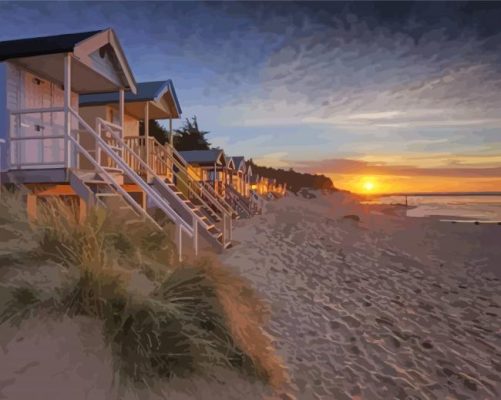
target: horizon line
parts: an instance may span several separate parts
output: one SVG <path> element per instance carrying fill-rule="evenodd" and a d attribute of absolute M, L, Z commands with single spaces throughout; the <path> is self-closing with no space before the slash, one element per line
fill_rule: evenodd
<path fill-rule="evenodd" d="M 501 196 L 501 191 L 483 191 L 473 192 L 468 192 L 405 192 L 373 193 L 360 193 L 352 192 L 358 195 L 370 197 L 393 196 Z"/>

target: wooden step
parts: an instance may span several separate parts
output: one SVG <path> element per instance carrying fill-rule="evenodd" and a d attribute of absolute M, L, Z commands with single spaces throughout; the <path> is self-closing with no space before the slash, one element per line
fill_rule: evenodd
<path fill-rule="evenodd" d="M 102 167 L 103 169 L 109 173 L 118 173 L 123 174 L 124 171 L 121 169 L 113 167 Z"/>
<path fill-rule="evenodd" d="M 95 193 L 95 196 L 100 197 L 122 197 L 122 196 L 116 193 L 112 193 L 107 192 L 103 193 Z"/>
<path fill-rule="evenodd" d="M 137 223 L 141 223 L 145 222 L 143 220 L 133 219 L 131 220 L 127 220 L 125 223 L 125 225 L 128 225 Z"/>
<path fill-rule="evenodd" d="M 109 185 L 111 184 L 107 182 L 102 180 L 85 180 L 84 183 L 89 185 L 89 184 L 93 185 L 97 185 L 102 184 Z"/>

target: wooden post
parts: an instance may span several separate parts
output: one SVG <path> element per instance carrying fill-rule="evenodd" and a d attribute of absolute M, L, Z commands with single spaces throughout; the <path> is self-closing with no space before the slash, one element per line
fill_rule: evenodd
<path fill-rule="evenodd" d="M 223 224 L 222 237 L 222 241 L 223 247 L 226 242 L 226 225 L 227 215 L 225 212 L 223 215 Z M 231 221 L 231 218 L 230 219 Z"/>
<path fill-rule="evenodd" d="M 81 198 L 79 196 L 78 201 L 78 220 L 79 224 L 83 224 L 87 217 L 88 206 L 86 202 Z"/>
<path fill-rule="evenodd" d="M 36 220 L 37 214 L 37 197 L 34 193 L 29 193 L 27 196 L 27 212 L 28 218 L 31 222 L 32 221 Z"/>
<path fill-rule="evenodd" d="M 96 138 L 95 143 L 95 158 L 98 165 L 101 165 L 101 148 L 100 144 Z M 102 132 L 102 127 L 100 122 L 96 118 L 97 133 L 99 138 L 101 138 Z"/>
<path fill-rule="evenodd" d="M 193 218 L 193 242 L 195 254 L 197 257 L 198 253 L 198 222 L 196 218 L 194 216 Z"/>
<path fill-rule="evenodd" d="M 217 175 L 217 171 L 216 162 L 214 165 L 214 189 L 216 192 L 217 193 L 216 181 Z"/>
<path fill-rule="evenodd" d="M 121 127 L 122 129 L 121 136 L 122 140 L 124 136 L 124 124 L 125 120 L 124 113 L 124 89 L 120 89 L 119 92 L 119 124 Z"/>
<path fill-rule="evenodd" d="M 172 147 L 173 145 L 173 133 L 172 118 L 169 118 L 169 142 Z"/>
<path fill-rule="evenodd" d="M 119 121 L 119 125 L 121 128 L 120 137 L 123 141 L 124 137 L 124 130 L 125 118 L 124 109 L 125 105 L 124 100 L 124 89 L 120 89 L 119 92 L 119 116 L 118 114 Z M 120 151 L 120 156 L 124 157 L 125 156 L 125 152 L 123 148 L 120 148 L 119 153 Z M 117 166 L 114 162 L 110 160 L 111 162 L 111 166 L 113 166 L 117 167 Z"/>
<path fill-rule="evenodd" d="M 145 112 L 144 122 L 145 130 L 145 150 L 146 154 L 145 157 L 145 161 L 147 165 L 150 165 L 150 161 L 149 140 L 149 102 L 147 102 L 146 101 L 144 113 Z"/>
<path fill-rule="evenodd" d="M 142 191 L 140 194 L 141 196 L 141 206 L 145 211 L 147 208 L 147 196 L 146 192 Z"/>
<path fill-rule="evenodd" d="M 64 140 L 65 168 L 72 168 L 71 149 L 69 138 L 71 130 L 71 122 L 69 110 L 71 106 L 71 57 L 70 53 L 66 53 L 64 59 L 64 132 L 65 136 Z"/>
<path fill-rule="evenodd" d="M 178 249 L 179 261 L 180 263 L 182 260 L 182 231 L 181 224 L 179 224 L 176 228 Z"/>

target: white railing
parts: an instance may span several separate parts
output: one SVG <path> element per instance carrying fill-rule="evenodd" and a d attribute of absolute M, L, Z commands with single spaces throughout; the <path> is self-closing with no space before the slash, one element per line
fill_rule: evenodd
<path fill-rule="evenodd" d="M 138 215 L 142 215 L 152 223 L 156 227 L 161 230 L 162 229 L 154 219 L 129 195 L 105 169 L 104 167 L 99 164 L 83 146 L 79 143 L 77 139 L 70 135 L 70 141 L 78 152 L 84 156 L 95 168 L 101 178 L 110 186 L 124 198 L 129 205 Z"/>
<path fill-rule="evenodd" d="M 141 156 L 142 159 L 147 162 L 151 169 L 153 169 L 157 175 L 166 176 L 171 182 L 174 176 L 185 186 L 188 193 L 188 197 L 194 197 L 204 202 L 210 204 L 222 213 L 226 212 L 232 214 L 234 211 L 231 206 L 210 187 L 206 187 L 192 177 L 188 169 L 188 165 L 179 153 L 171 146 L 167 144 L 163 145 L 158 142 L 155 137 L 149 137 L 148 146 L 148 150 L 146 150 L 146 137 L 135 136 L 133 137 L 126 137 L 124 140 L 135 153 Z M 126 159 L 130 166 L 138 172 L 143 172 L 140 167 L 139 163 L 135 160 L 127 157 Z M 204 200 L 198 197 L 207 198 Z"/>
<path fill-rule="evenodd" d="M 226 184 L 225 194 L 228 201 L 235 209 L 239 209 L 243 214 L 247 214 L 250 217 L 252 214 L 251 205 L 248 200 L 243 197 L 231 184 Z"/>
<path fill-rule="evenodd" d="M 173 149 L 179 160 L 159 145 L 151 142 L 153 153 L 152 159 L 157 168 L 152 169 L 141 157 L 132 150 L 122 138 L 122 127 L 111 123 L 100 118 L 96 121 L 97 133 L 72 107 L 54 107 L 50 108 L 24 109 L 10 112 L 9 142 L 11 156 L 10 165 L 19 168 L 73 167 L 79 164 L 78 154 L 82 155 L 93 167 L 103 175 L 108 183 L 128 201 L 135 210 L 144 214 L 144 210 L 130 202 L 132 198 L 120 185 L 115 183 L 107 168 L 115 168 L 124 174 L 141 188 L 160 210 L 164 212 L 177 226 L 179 253 L 181 257 L 181 244 L 183 232 L 193 239 L 195 251 L 198 252 L 198 223 L 206 224 L 201 217 L 193 212 L 182 200 L 180 204 L 188 211 L 192 221 L 191 225 L 183 219 L 156 190 L 151 187 L 146 179 L 139 175 L 137 171 L 143 171 L 153 177 L 157 183 L 169 192 L 173 191 L 158 175 L 155 169 L 173 170 L 174 163 L 184 167 L 187 165 L 179 154 Z M 21 146 L 34 140 L 43 152 L 45 147 L 40 145 L 38 141 L 53 140 L 60 140 L 58 157 L 54 157 L 47 161 L 42 156 L 40 160 L 30 161 L 35 158 L 30 154 L 31 160 L 23 160 Z M 40 118 L 29 121 L 30 123 L 39 122 L 36 131 L 42 130 L 41 136 L 22 134 L 21 130 L 23 122 L 22 116 L 40 114 Z M 80 132 L 91 136 L 95 144 L 94 150 L 84 148 L 80 141 Z M 227 239 L 231 240 L 231 217 L 229 222 L 230 232 L 226 232 L 228 224 L 224 217 L 222 245 L 225 246 Z M 62 133 L 46 135 L 43 131 L 46 126 L 46 122 L 53 132 L 56 126 Z M 60 125 L 54 124 L 54 113 L 63 113 L 63 119 Z M 41 115 L 45 113 L 50 113 L 47 122 Z M 11 147 L 19 143 L 14 153 Z"/>
<path fill-rule="evenodd" d="M 63 167 L 68 164 L 66 146 L 66 136 L 64 132 L 64 119 L 65 107 L 54 107 L 50 108 L 42 108 L 22 109 L 9 112 L 9 129 L 8 134 L 10 155 L 8 161 L 10 169 L 16 168 L 18 169 L 27 168 L 43 168 L 48 167 L 52 168 Z M 46 145 L 47 141 L 52 141 L 51 145 Z"/>
<path fill-rule="evenodd" d="M 177 151 L 168 145 L 163 146 L 153 137 L 149 137 L 148 150 L 146 150 L 146 144 L 147 142 L 145 137 L 128 137 L 128 141 L 136 151 L 134 155 L 124 157 L 127 162 L 132 168 L 145 174 L 147 172 L 143 166 L 146 165 L 154 172 L 158 175 L 170 177 L 170 182 L 175 177 L 178 190 L 186 189 L 188 199 L 197 201 L 196 206 L 200 206 L 212 211 L 221 217 L 223 221 L 223 234 L 222 243 L 224 247 L 231 240 L 232 222 L 232 216 L 234 211 L 226 202 L 209 192 L 198 182 L 192 178 L 186 166 L 178 159 L 174 155 Z M 151 156 L 147 158 L 149 162 L 146 164 L 145 160 L 148 153 Z M 144 159 L 140 161 L 138 154 L 142 154 Z M 192 212 L 190 208 L 183 203 L 183 206 Z M 162 179 L 162 185 L 167 186 Z"/>
<path fill-rule="evenodd" d="M 74 110 L 70 108 L 70 112 L 84 128 L 94 139 L 96 144 L 95 164 L 99 165 L 102 169 L 106 168 L 99 163 L 102 153 L 104 153 L 122 170 L 124 174 L 141 188 L 160 210 L 164 212 L 177 226 L 177 231 L 179 256 L 181 257 L 182 239 L 182 232 L 185 232 L 194 242 L 195 251 L 198 252 L 198 222 L 194 217 L 192 225 L 188 224 L 181 216 L 177 214 L 163 198 L 140 176 L 128 165 L 118 152 L 130 152 L 147 172 L 154 173 L 122 140 L 115 130 L 121 130 L 121 127 L 98 118 L 98 132 L 94 131 Z M 100 136 L 107 131 L 116 142 L 116 149 L 111 148 L 108 143 Z M 80 152 L 83 148 L 80 144 L 78 148 Z M 87 152 L 86 157 L 91 155 Z M 71 141 L 74 145 L 75 140 Z"/>
<path fill-rule="evenodd" d="M 261 213 L 264 205 L 264 200 L 255 190 L 251 189 L 249 191 L 250 195 L 250 199 L 252 207 L 252 208 L 256 210 L 256 212 Z"/>
<path fill-rule="evenodd" d="M 174 191 L 166 184 L 164 180 L 157 176 L 151 167 L 123 141 L 116 131 L 119 127 L 108 122 L 98 117 L 97 121 L 100 132 L 109 132 L 118 145 L 121 150 L 122 156 L 114 158 L 119 160 L 118 164 L 119 168 L 124 170 L 131 179 L 140 186 L 154 203 L 163 211 L 193 239 L 196 252 L 198 251 L 198 224 L 207 225 L 201 216 L 196 215 L 193 211 L 186 203 L 179 199 L 179 203 L 184 209 L 191 216 L 192 222 L 191 226 L 178 214 L 172 209 L 167 201 L 163 199 L 159 193 L 149 185 L 147 180 L 136 173 L 127 163 L 125 159 L 129 158 L 139 165 L 140 169 L 145 171 L 146 175 L 153 176 L 154 181 L 165 190 L 175 196 Z M 227 237 L 223 229 L 223 245 Z M 168 210 L 175 215 L 169 214 Z M 178 234 L 180 240 L 180 231 Z"/>
<path fill-rule="evenodd" d="M 137 154 L 144 160 L 157 175 L 164 176 L 170 180 L 172 179 L 172 171 L 173 167 L 172 162 L 172 151 L 169 145 L 162 145 L 153 137 L 147 138 L 143 136 L 129 136 L 124 138 L 124 142 Z M 139 173 L 144 174 L 140 167 L 139 163 L 132 157 L 127 157 L 126 160 L 131 167 Z"/>

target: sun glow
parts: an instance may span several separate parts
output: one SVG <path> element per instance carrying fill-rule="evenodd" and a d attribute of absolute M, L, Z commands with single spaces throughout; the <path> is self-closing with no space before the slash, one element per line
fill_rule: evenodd
<path fill-rule="evenodd" d="M 362 184 L 363 190 L 366 192 L 370 192 L 374 191 L 374 190 L 376 186 L 374 182 L 375 181 L 369 180 L 364 180 Z"/>
<path fill-rule="evenodd" d="M 374 188 L 374 183 L 369 181 L 370 182 L 365 182 L 363 185 L 364 190 L 367 191 L 372 191 Z"/>

